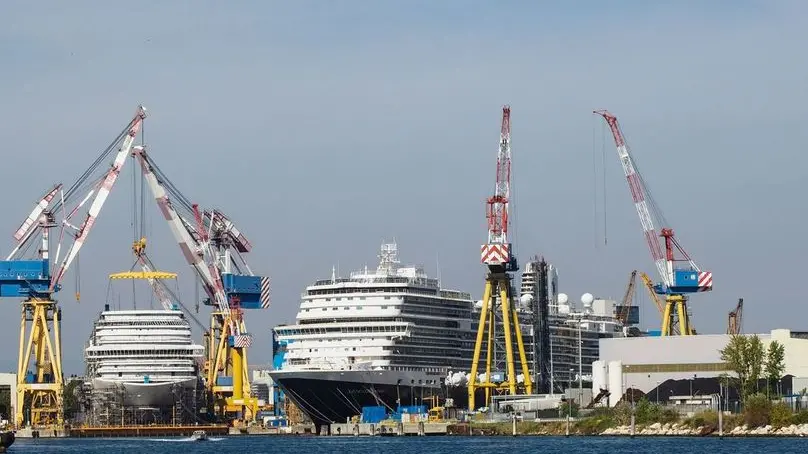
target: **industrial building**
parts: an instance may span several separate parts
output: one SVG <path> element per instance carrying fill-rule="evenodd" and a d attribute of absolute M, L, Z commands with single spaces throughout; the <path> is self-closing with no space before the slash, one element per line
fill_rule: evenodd
<path fill-rule="evenodd" d="M 720 352 L 729 342 L 732 336 L 724 334 L 709 335 L 631 337 L 600 339 L 599 360 L 593 363 L 593 390 L 607 390 L 610 395 L 607 403 L 613 407 L 625 394 L 628 389 L 640 391 L 652 400 L 668 401 L 684 394 L 692 397 L 717 393 L 720 389 L 718 377 L 734 374 L 722 360 Z M 788 383 L 784 383 L 782 393 L 786 395 L 808 388 L 808 332 L 799 332 L 786 329 L 776 329 L 767 334 L 758 334 L 766 349 L 773 339 L 782 344 L 785 351 L 785 375 Z M 673 388 L 672 382 L 684 383 L 685 391 L 678 391 Z"/>

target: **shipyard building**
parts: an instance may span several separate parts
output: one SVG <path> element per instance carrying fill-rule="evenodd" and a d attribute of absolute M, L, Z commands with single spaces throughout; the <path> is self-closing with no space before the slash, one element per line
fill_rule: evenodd
<path fill-rule="evenodd" d="M 598 391 L 604 390 L 609 392 L 608 404 L 613 407 L 630 389 L 639 391 L 653 401 L 667 402 L 672 400 L 709 401 L 714 394 L 721 394 L 730 409 L 737 398 L 732 387 L 726 392 L 726 375 L 735 375 L 721 359 L 720 350 L 726 347 L 732 336 L 723 334 L 706 334 L 687 336 L 656 336 L 602 339 L 600 343 L 598 361 L 593 362 L 593 388 Z M 799 332 L 786 329 L 776 329 L 768 333 L 758 335 L 766 348 L 770 342 L 775 340 L 785 347 L 785 368 L 783 380 L 776 384 L 781 394 L 787 396 L 796 395 L 808 388 L 808 332 Z"/>

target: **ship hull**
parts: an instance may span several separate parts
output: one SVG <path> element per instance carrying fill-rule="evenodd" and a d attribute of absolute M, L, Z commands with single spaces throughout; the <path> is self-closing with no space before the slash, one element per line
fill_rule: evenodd
<path fill-rule="evenodd" d="M 326 424 L 347 422 L 351 417 L 360 415 L 364 406 L 386 406 L 390 413 L 400 405 L 424 405 L 428 408 L 433 405 L 431 398 L 438 397 L 442 405 L 446 397 L 454 399 L 454 406 L 464 407 L 468 400 L 466 387 L 443 387 L 440 379 L 419 381 L 406 373 L 390 371 L 282 371 L 269 372 L 274 381 L 279 384 L 285 395 L 319 427 Z"/>
<path fill-rule="evenodd" d="M 175 397 L 173 391 L 175 387 L 184 388 L 185 390 L 192 389 L 196 386 L 196 378 L 167 382 L 150 383 L 117 381 L 96 378 L 92 380 L 93 389 L 113 389 L 122 386 L 125 392 L 124 397 L 124 405 L 128 406 L 143 407 L 160 407 L 173 405 Z"/>

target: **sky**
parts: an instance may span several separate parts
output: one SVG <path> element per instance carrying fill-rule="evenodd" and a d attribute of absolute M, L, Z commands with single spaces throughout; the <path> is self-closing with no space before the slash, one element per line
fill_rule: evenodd
<path fill-rule="evenodd" d="M 634 268 L 657 277 L 611 138 L 593 109 L 607 109 L 617 115 L 646 182 L 681 243 L 702 269 L 714 271 L 714 291 L 691 297 L 695 328 L 700 332 L 725 332 L 728 312 L 744 297 L 744 332 L 766 332 L 775 328 L 807 329 L 808 307 L 802 301 L 806 246 L 799 237 L 806 221 L 808 82 L 808 66 L 801 49 L 808 38 L 808 6 L 798 1 L 569 2 L 448 0 L 440 1 L 210 1 L 70 2 L 9 0 L 0 3 L 0 137 L 6 161 L 0 168 L 7 239 L 0 242 L 3 256 L 14 246 L 11 235 L 41 195 L 55 182 L 72 183 L 126 124 L 140 102 L 149 109 L 143 136 L 155 161 L 190 200 L 225 211 L 254 244 L 248 259 L 253 271 L 272 278 L 272 307 L 248 312 L 247 325 L 256 341 L 248 357 L 252 366 L 271 363 L 271 327 L 294 320 L 301 292 L 317 279 L 375 264 L 380 243 L 396 238 L 402 262 L 423 264 L 430 275 L 439 272 L 444 285 L 481 296 L 485 269 L 479 262 L 479 246 L 486 240 L 485 198 L 493 192 L 501 106 L 511 105 L 513 169 L 512 238 L 520 262 L 539 254 L 558 267 L 560 289 L 577 301 L 584 292 L 620 300 Z M 64 373 L 83 374 L 83 347 L 102 304 L 156 304 L 145 286 L 133 290 L 106 277 L 132 267 L 133 163 L 129 159 L 58 299 L 63 310 Z M 194 277 L 150 198 L 146 224 L 149 254 L 162 270 L 179 272 L 177 288 L 185 304 L 193 308 Z M 17 352 L 19 305 L 7 299 L 0 306 L 8 328 L 0 331 L 0 342 Z M 658 327 L 657 311 L 641 288 L 638 294 L 644 328 Z M 0 357 L 0 370 L 15 370 L 16 354 Z M 79 281 L 81 302 L 72 296 Z"/>

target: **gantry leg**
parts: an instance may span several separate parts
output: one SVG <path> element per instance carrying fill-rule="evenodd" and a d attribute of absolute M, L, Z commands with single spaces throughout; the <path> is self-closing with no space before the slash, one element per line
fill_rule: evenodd
<path fill-rule="evenodd" d="M 19 350 L 15 422 L 19 428 L 27 423 L 34 427 L 39 427 L 55 425 L 59 427 L 63 425 L 63 395 L 64 385 L 61 360 L 60 321 L 58 308 L 55 301 L 39 299 L 32 299 L 22 302 Z M 26 404 L 28 404 L 29 418 L 26 418 Z M 33 368 L 32 375 L 27 373 Z M 26 328 L 30 321 L 30 330 Z M 30 362 L 34 359 L 33 366 Z"/>
<path fill-rule="evenodd" d="M 472 364 L 468 385 L 468 389 L 469 411 L 476 409 L 475 402 L 475 395 L 480 355 L 483 341 L 483 337 L 486 330 L 486 320 L 492 292 L 492 280 L 486 279 L 479 324 L 478 327 Z"/>
<path fill-rule="evenodd" d="M 507 280 L 503 279 L 499 281 L 500 301 L 502 312 L 503 327 L 505 338 L 506 355 L 508 379 L 508 385 L 511 396 L 516 394 L 516 382 L 514 358 L 512 345 L 510 311 L 511 313 L 509 290 L 507 286 L 508 284 Z"/>

